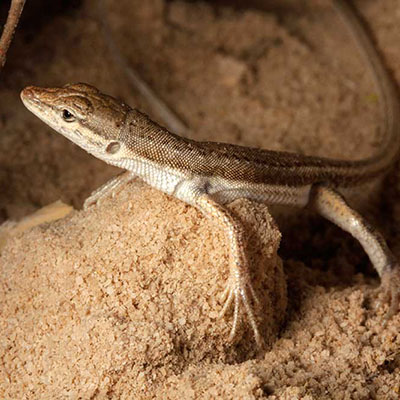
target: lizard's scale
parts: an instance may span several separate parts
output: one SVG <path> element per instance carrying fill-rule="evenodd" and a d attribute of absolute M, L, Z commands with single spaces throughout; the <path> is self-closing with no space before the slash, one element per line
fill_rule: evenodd
<path fill-rule="evenodd" d="M 400 279 L 400 269 L 397 261 L 388 248 L 382 236 L 355 211 L 349 207 L 340 193 L 342 189 L 357 188 L 386 172 L 398 155 L 400 142 L 399 127 L 399 104 L 396 91 L 377 53 L 361 25 L 345 1 L 337 0 L 332 2 L 345 21 L 372 70 L 380 95 L 384 114 L 385 142 L 380 153 L 368 159 L 356 161 L 346 161 L 250 148 L 224 143 L 198 142 L 177 136 L 155 123 L 142 113 L 86 84 L 67 85 L 62 88 L 49 88 L 27 87 L 20 93 L 26 107 L 53 128 L 90 153 L 108 163 L 127 170 L 99 189 L 85 202 L 85 206 L 91 205 L 137 175 L 152 186 L 195 206 L 205 214 L 213 217 L 226 232 L 230 251 L 230 275 L 224 296 L 226 300 L 222 313 L 226 312 L 233 303 L 234 309 L 231 338 L 235 337 L 241 305 L 244 308 L 258 344 L 262 342 L 252 304 L 256 297 L 250 280 L 246 256 L 244 251 L 245 235 L 241 222 L 223 205 L 235 199 L 245 197 L 271 204 L 308 206 L 353 235 L 365 249 L 381 278 L 385 296 L 390 303 L 389 316 L 398 310 Z"/>

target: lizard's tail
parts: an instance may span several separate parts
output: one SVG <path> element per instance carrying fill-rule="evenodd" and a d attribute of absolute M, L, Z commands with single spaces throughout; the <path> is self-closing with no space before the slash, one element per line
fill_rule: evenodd
<path fill-rule="evenodd" d="M 400 105 L 398 95 L 395 84 L 391 78 L 370 38 L 367 34 L 360 20 L 356 15 L 349 4 L 344 0 L 332 0 L 333 5 L 353 37 L 358 47 L 360 52 L 366 60 L 373 74 L 373 76 L 379 95 L 383 119 L 384 141 L 382 148 L 379 153 L 369 158 L 362 160 L 353 163 L 353 171 L 354 175 L 363 175 L 366 177 L 373 177 L 385 172 L 394 162 L 399 155 L 400 145 Z"/>

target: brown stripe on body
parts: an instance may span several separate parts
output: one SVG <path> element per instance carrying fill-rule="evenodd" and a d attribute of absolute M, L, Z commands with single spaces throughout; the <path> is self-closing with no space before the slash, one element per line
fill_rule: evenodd
<path fill-rule="evenodd" d="M 152 121 L 145 115 L 136 110 L 132 110 L 128 113 L 124 128 L 121 132 L 121 140 L 126 143 L 134 159 L 135 155 L 158 164 L 195 175 L 207 177 L 216 175 L 229 181 L 239 181 L 257 183 L 267 183 L 277 185 L 304 186 L 318 182 L 328 182 L 336 186 L 344 187 L 362 183 L 384 172 L 388 167 L 384 159 L 379 158 L 360 161 L 346 161 L 300 155 L 295 153 L 270 151 L 217 142 L 198 142 L 177 136 Z"/>

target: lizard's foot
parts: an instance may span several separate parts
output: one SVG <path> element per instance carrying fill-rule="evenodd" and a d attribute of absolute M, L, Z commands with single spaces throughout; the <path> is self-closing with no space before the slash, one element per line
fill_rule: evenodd
<path fill-rule="evenodd" d="M 99 205 L 100 204 L 102 199 L 108 195 L 114 196 L 116 194 L 115 193 L 111 191 L 107 191 L 107 193 L 106 193 L 100 189 L 102 188 L 98 189 L 91 193 L 91 195 L 87 198 L 86 199 L 83 204 L 83 209 L 86 210 L 90 207 L 95 205 Z"/>
<path fill-rule="evenodd" d="M 95 197 L 98 197 L 96 196 L 91 195 L 84 201 L 83 205 L 83 209 L 86 210 L 93 205 L 99 203 L 99 199 Z"/>
<path fill-rule="evenodd" d="M 115 194 L 119 188 L 120 190 L 122 185 L 132 180 L 134 175 L 129 171 L 125 171 L 113 178 L 97 189 L 91 193 L 91 194 L 85 201 L 83 205 L 83 209 L 86 210 L 91 206 L 95 204 L 99 205 L 101 200 L 102 199 L 111 194 L 112 198 Z"/>
<path fill-rule="evenodd" d="M 385 317 L 385 323 L 399 311 L 400 291 L 400 266 L 396 263 L 395 265 L 390 267 L 387 271 L 385 271 L 382 277 L 381 285 L 379 289 L 382 293 L 381 298 L 378 303 L 377 307 L 379 307 L 384 303 L 389 303 L 389 309 Z"/>
<path fill-rule="evenodd" d="M 261 349 L 263 346 L 263 340 L 259 332 L 251 300 L 258 304 L 259 302 L 249 278 L 246 276 L 244 278 L 236 268 L 231 274 L 224 292 L 223 292 L 221 300 L 226 302 L 225 303 L 219 317 L 224 316 L 232 304 L 234 305 L 232 328 L 229 337 L 229 341 L 233 340 L 237 332 L 239 315 L 241 309 L 241 305 L 243 305 L 253 331 L 256 343 Z"/>

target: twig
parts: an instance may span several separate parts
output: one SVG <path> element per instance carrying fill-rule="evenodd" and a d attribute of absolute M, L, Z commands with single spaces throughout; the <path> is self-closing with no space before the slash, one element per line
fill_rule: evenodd
<path fill-rule="evenodd" d="M 11 3 L 6 23 L 3 30 L 2 34 L 0 38 L 0 69 L 3 67 L 6 61 L 6 55 L 19 20 L 21 14 L 26 0 L 12 0 Z"/>
<path fill-rule="evenodd" d="M 167 128 L 173 132 L 184 136 L 188 136 L 189 130 L 187 127 L 177 115 L 152 89 L 129 64 L 125 57 L 124 57 L 116 44 L 111 31 L 106 21 L 104 7 L 104 0 L 98 1 L 98 10 L 99 18 L 105 40 L 108 47 L 114 59 L 129 81 L 138 92 L 142 95 L 152 108 L 155 114 L 165 123 Z"/>

